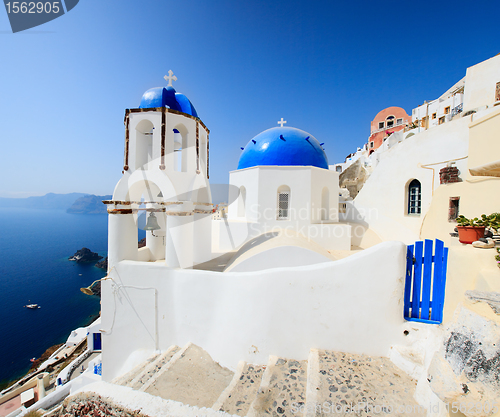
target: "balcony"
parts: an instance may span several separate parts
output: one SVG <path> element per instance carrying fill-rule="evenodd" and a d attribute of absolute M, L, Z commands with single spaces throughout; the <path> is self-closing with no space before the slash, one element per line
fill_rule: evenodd
<path fill-rule="evenodd" d="M 397 127 L 400 126 L 404 126 L 408 125 L 408 120 L 406 119 L 401 121 L 398 124 L 397 120 L 396 123 L 394 125 L 390 126 L 386 126 L 382 128 L 377 129 L 372 131 L 370 135 L 372 135 L 379 132 L 392 129 Z"/>

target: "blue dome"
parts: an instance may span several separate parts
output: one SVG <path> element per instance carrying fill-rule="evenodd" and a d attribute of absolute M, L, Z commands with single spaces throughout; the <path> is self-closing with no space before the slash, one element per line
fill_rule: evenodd
<path fill-rule="evenodd" d="M 142 97 L 139 108 L 154 108 L 165 107 L 185 113 L 195 117 L 198 117 L 196 110 L 188 98 L 184 94 L 176 92 L 174 88 L 169 86 L 170 87 L 157 87 L 146 91 Z"/>
<path fill-rule="evenodd" d="M 318 140 L 306 132 L 299 129 L 288 127 L 276 127 L 267 130 L 259 134 L 249 141 L 245 147 L 240 157 L 238 165 L 238 169 L 242 169 L 257 166 L 313 166 L 326 169 L 329 169 L 327 157 Z"/>

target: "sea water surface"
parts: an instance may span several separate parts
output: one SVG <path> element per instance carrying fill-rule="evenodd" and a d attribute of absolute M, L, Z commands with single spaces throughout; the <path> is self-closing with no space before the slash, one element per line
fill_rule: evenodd
<path fill-rule="evenodd" d="M 84 246 L 104 257 L 107 253 L 107 215 L 86 215 L 68 214 L 64 211 L 24 209 L 0 208 L 0 383 L 23 376 L 30 368 L 30 359 L 39 356 L 52 345 L 65 342 L 72 330 L 85 325 L 98 316 L 100 309 L 100 298 L 83 294 L 80 289 L 105 276 L 107 271 L 94 267 L 94 263 L 86 264 L 78 264 L 67 259 Z M 28 303 L 38 303 L 42 308 L 35 310 L 31 310 L 24 307 Z"/>

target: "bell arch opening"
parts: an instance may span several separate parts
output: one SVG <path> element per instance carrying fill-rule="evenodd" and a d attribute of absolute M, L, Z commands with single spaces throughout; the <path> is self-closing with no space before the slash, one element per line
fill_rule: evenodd
<path fill-rule="evenodd" d="M 148 163 L 153 160 L 153 139 L 154 125 L 150 120 L 144 119 L 137 124 L 136 129 L 135 163 L 135 169 L 147 169 Z"/>
<path fill-rule="evenodd" d="M 187 172 L 187 140 L 188 130 L 184 125 L 180 124 L 173 129 L 174 140 L 173 147 L 174 165 L 173 170 L 177 172 Z"/>

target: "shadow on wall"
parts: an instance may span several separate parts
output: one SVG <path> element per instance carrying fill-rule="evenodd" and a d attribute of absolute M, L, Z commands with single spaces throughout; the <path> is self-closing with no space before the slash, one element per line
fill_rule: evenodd
<path fill-rule="evenodd" d="M 383 241 L 377 233 L 371 229 L 369 225 L 365 220 L 368 216 L 368 215 L 377 217 L 378 210 L 374 209 L 368 209 L 370 213 L 367 213 L 365 209 L 359 209 L 354 205 L 352 201 L 346 201 L 346 213 L 340 213 L 340 221 L 348 223 L 351 227 L 351 245 L 362 248 L 369 248 Z"/>

